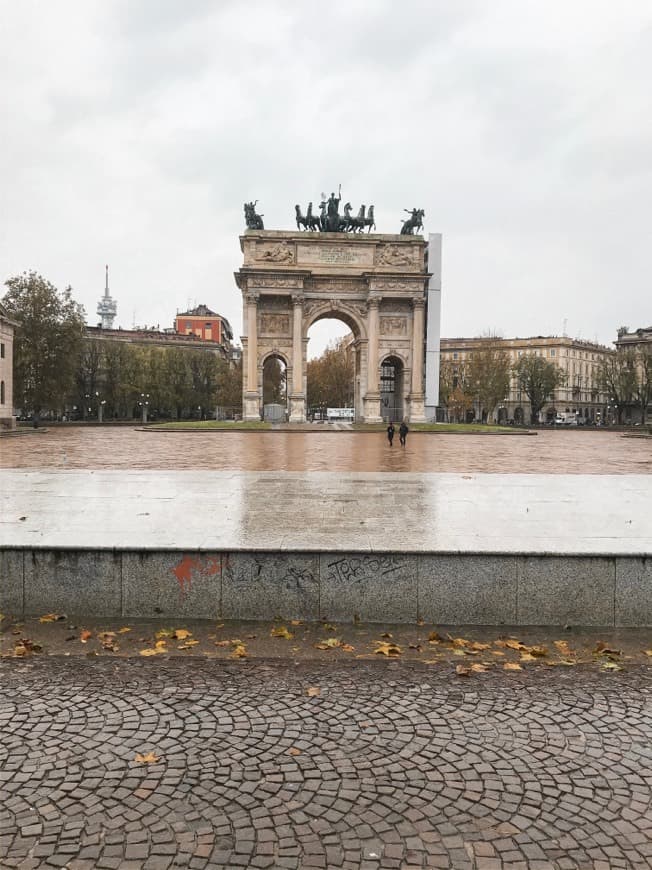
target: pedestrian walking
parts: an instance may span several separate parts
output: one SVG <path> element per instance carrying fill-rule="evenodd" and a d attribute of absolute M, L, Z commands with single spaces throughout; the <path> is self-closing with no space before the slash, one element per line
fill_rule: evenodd
<path fill-rule="evenodd" d="M 392 421 L 390 421 L 387 430 L 387 436 L 390 448 L 392 445 L 395 432 L 395 429 Z"/>
<path fill-rule="evenodd" d="M 409 430 L 407 425 L 404 420 L 400 425 L 399 432 L 399 437 L 400 443 L 404 448 L 406 445 L 406 441 Z"/>

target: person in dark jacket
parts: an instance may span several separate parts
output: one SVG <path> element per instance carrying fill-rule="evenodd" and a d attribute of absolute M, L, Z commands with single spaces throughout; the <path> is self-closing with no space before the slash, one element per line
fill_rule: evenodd
<path fill-rule="evenodd" d="M 390 421 L 387 430 L 387 436 L 390 448 L 392 445 L 395 432 L 395 429 L 392 421 Z"/>
<path fill-rule="evenodd" d="M 403 421 L 400 426 L 399 431 L 399 436 L 400 444 L 405 447 L 406 443 L 407 435 L 409 431 L 407 424 Z"/>

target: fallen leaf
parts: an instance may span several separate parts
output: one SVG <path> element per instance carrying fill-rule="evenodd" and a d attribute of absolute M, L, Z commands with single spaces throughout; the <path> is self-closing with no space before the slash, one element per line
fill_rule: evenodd
<path fill-rule="evenodd" d="M 178 646 L 177 649 L 182 650 L 191 648 L 199 644 L 199 640 L 195 639 L 189 639 L 184 643 Z"/>
<path fill-rule="evenodd" d="M 163 654 L 167 651 L 164 649 L 154 648 L 145 649 L 141 650 L 139 654 L 146 657 L 149 656 L 154 656 L 159 654 Z"/>
<path fill-rule="evenodd" d="M 243 658 L 247 657 L 247 652 L 246 648 L 244 644 L 240 643 L 241 644 L 236 645 L 233 650 L 230 657 L 233 658 Z"/>
<path fill-rule="evenodd" d="M 277 627 L 273 627 L 271 631 L 271 636 L 274 637 L 281 638 L 289 640 L 295 636 L 284 626 L 279 626 Z"/>
<path fill-rule="evenodd" d="M 68 617 L 62 614 L 53 613 L 49 613 L 40 617 L 39 620 L 42 623 L 46 623 L 64 620 Z"/>
<path fill-rule="evenodd" d="M 471 667 L 462 665 L 456 665 L 456 671 L 457 675 L 462 677 L 466 677 L 470 676 L 471 672 Z"/>
<path fill-rule="evenodd" d="M 151 764 L 156 763 L 160 760 L 160 756 L 157 755 L 153 752 L 143 753 L 145 754 L 136 753 L 134 761 L 139 764 Z"/>
<path fill-rule="evenodd" d="M 442 637 L 437 631 L 433 631 L 429 633 L 428 640 L 429 643 L 436 644 L 442 643 L 444 639 Z"/>
<path fill-rule="evenodd" d="M 471 664 L 471 671 L 481 673 L 489 671 L 489 667 L 485 664 L 477 663 Z"/>
<path fill-rule="evenodd" d="M 294 619 L 296 620 L 291 620 L 291 625 L 297 627 L 295 626 L 300 626 L 304 624 L 302 620 Z"/>
<path fill-rule="evenodd" d="M 157 640 L 155 644 L 155 648 L 159 651 L 164 652 L 167 650 L 167 641 L 164 639 L 159 639 L 161 640 Z"/>
<path fill-rule="evenodd" d="M 225 624 L 224 623 L 220 623 L 215 626 L 216 629 L 219 629 L 224 628 Z"/>
<path fill-rule="evenodd" d="M 216 641 L 215 640 L 214 645 L 218 647 L 227 647 L 231 645 L 231 644 L 230 640 L 222 640 L 220 641 Z"/>
<path fill-rule="evenodd" d="M 528 652 L 523 652 L 520 658 L 520 662 L 536 661 L 536 657 Z"/>
<path fill-rule="evenodd" d="M 177 629 L 172 632 L 171 637 L 177 640 L 184 640 L 193 635 L 189 630 L 185 629 Z"/>
<path fill-rule="evenodd" d="M 301 750 L 295 747 L 291 747 L 287 750 L 286 754 L 293 756 L 297 756 L 301 754 Z"/>
<path fill-rule="evenodd" d="M 623 667 L 614 662 L 607 661 L 607 662 L 602 663 L 601 667 L 606 670 L 610 670 L 621 671 Z"/>
<path fill-rule="evenodd" d="M 320 695 L 321 691 L 320 687 L 309 687 L 306 692 L 307 696 L 310 697 L 315 697 Z"/>
<path fill-rule="evenodd" d="M 380 654 L 392 657 L 401 655 L 402 650 L 398 645 L 392 642 L 384 642 L 376 641 L 377 648 L 375 650 L 375 654 Z"/>
<path fill-rule="evenodd" d="M 87 643 L 88 641 L 92 636 L 92 631 L 88 630 L 85 629 L 81 631 L 80 637 L 80 641 L 83 643 Z"/>
<path fill-rule="evenodd" d="M 600 641 L 596 645 L 594 653 L 607 656 L 621 656 L 621 650 L 611 648 L 605 643 Z"/>
<path fill-rule="evenodd" d="M 172 630 L 163 628 L 156 632 L 155 637 L 159 639 L 163 638 L 167 638 L 172 636 Z"/>
<path fill-rule="evenodd" d="M 450 641 L 455 648 L 466 648 L 470 646 L 471 642 L 464 638 L 460 637 L 454 638 L 449 636 Z"/>
<path fill-rule="evenodd" d="M 474 641 L 471 646 L 473 650 L 482 651 L 486 650 L 490 648 L 490 644 L 486 643 L 482 643 L 477 641 Z"/>
<path fill-rule="evenodd" d="M 324 622 L 322 626 L 324 630 L 329 631 L 337 631 L 337 626 L 328 622 Z"/>
<path fill-rule="evenodd" d="M 492 655 L 497 656 L 505 656 L 505 655 L 504 651 L 500 650 L 492 650 L 491 653 Z"/>
<path fill-rule="evenodd" d="M 319 641 L 319 642 L 314 644 L 314 647 L 321 650 L 333 649 L 341 646 L 341 639 L 337 638 L 328 638 Z"/>
<path fill-rule="evenodd" d="M 644 654 L 649 657 L 652 657 L 652 649 L 650 649 L 644 651 Z"/>
<path fill-rule="evenodd" d="M 123 627 L 118 630 L 119 635 L 120 634 L 123 634 L 131 631 L 132 630 L 131 627 Z"/>
<path fill-rule="evenodd" d="M 499 644 L 498 642 L 494 642 L 498 645 L 502 645 L 510 649 L 519 651 L 525 648 L 525 644 L 518 640 L 514 639 L 508 639 Z"/>
<path fill-rule="evenodd" d="M 542 646 L 533 646 L 526 648 L 527 652 L 531 655 L 535 657 L 544 657 L 548 655 L 548 651 L 546 647 Z"/>
<path fill-rule="evenodd" d="M 513 663 L 509 662 L 503 665 L 503 669 L 505 670 L 514 671 L 521 671 L 522 669 L 521 665 L 517 663 Z"/>
<path fill-rule="evenodd" d="M 385 632 L 381 634 L 381 638 L 383 638 L 387 640 L 391 640 L 393 637 L 393 635 L 392 634 L 388 632 Z"/>
<path fill-rule="evenodd" d="M 353 652 L 356 648 L 350 644 L 346 643 L 345 644 L 341 644 L 341 649 L 345 652 Z"/>
<path fill-rule="evenodd" d="M 569 646 L 567 641 L 563 640 L 557 640 L 559 641 L 554 641 L 554 645 L 561 655 L 565 656 L 569 656 L 573 654 Z"/>

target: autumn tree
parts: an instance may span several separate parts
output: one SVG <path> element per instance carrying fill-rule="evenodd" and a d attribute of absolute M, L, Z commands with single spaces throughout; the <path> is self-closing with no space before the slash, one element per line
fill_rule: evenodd
<path fill-rule="evenodd" d="M 504 346 L 502 339 L 494 335 L 487 335 L 474 347 L 466 365 L 466 377 L 468 384 L 468 390 L 477 401 L 481 417 L 491 420 L 495 407 L 508 396 L 510 387 L 511 365 L 510 357 Z"/>
<path fill-rule="evenodd" d="M 609 401 L 616 406 L 618 423 L 622 424 L 626 407 L 633 404 L 637 397 L 637 367 L 636 350 L 629 348 L 610 355 L 602 359 L 598 367 L 597 382 L 599 387 L 607 396 Z"/>
<path fill-rule="evenodd" d="M 468 412 L 473 406 L 473 397 L 468 377 L 467 365 L 463 362 L 455 360 L 443 359 L 440 366 L 440 403 L 446 407 L 449 419 L 456 422 L 465 422 Z"/>
<path fill-rule="evenodd" d="M 286 368 L 277 357 L 272 357 L 266 360 L 263 369 L 263 395 L 265 404 L 284 404 L 285 400 L 286 378 Z"/>
<path fill-rule="evenodd" d="M 355 355 L 349 338 L 345 337 L 329 342 L 321 356 L 309 361 L 307 368 L 307 400 L 309 408 L 320 406 L 329 407 L 353 407 L 354 399 Z"/>
<path fill-rule="evenodd" d="M 531 423 L 538 422 L 540 412 L 544 405 L 553 395 L 556 389 L 566 382 L 566 374 L 560 367 L 541 356 L 534 354 L 523 354 L 512 368 L 519 387 L 528 397 L 531 408 Z"/>
<path fill-rule="evenodd" d="M 222 368 L 218 381 L 217 405 L 221 407 L 235 410 L 236 412 L 240 413 L 242 409 L 242 392 L 243 386 L 242 359 L 236 365 L 230 365 L 225 362 Z"/>
<path fill-rule="evenodd" d="M 24 411 L 32 411 L 36 416 L 46 410 L 62 408 L 65 398 L 73 391 L 76 371 L 85 330 L 84 308 L 73 300 L 71 287 L 61 291 L 36 272 L 31 271 L 6 280 L 8 290 L 2 301 L 10 317 L 18 322 L 15 332 L 14 353 L 14 392 Z"/>
<path fill-rule="evenodd" d="M 652 348 L 648 345 L 637 350 L 635 362 L 636 366 L 636 373 L 635 396 L 639 408 L 641 424 L 646 422 L 648 406 L 652 405 Z"/>

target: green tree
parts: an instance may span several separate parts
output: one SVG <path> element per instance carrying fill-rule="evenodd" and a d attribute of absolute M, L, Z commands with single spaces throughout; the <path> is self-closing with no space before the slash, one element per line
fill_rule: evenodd
<path fill-rule="evenodd" d="M 488 335 L 483 338 L 482 342 L 475 346 L 466 366 L 466 376 L 471 394 L 477 399 L 481 418 L 486 414 L 487 421 L 491 420 L 494 410 L 499 403 L 508 396 L 510 387 L 511 361 L 501 339 L 494 335 Z"/>
<path fill-rule="evenodd" d="M 441 361 L 440 372 L 440 404 L 446 407 L 449 420 L 457 422 L 465 422 L 467 413 L 473 407 L 473 396 L 469 382 L 466 364 L 461 361 L 445 359 Z"/>
<path fill-rule="evenodd" d="M 263 395 L 265 404 L 283 404 L 285 400 L 286 370 L 279 359 L 273 357 L 266 360 L 263 369 Z"/>
<path fill-rule="evenodd" d="M 71 287 L 61 291 L 36 272 L 30 271 L 6 280 L 8 290 L 2 301 L 10 317 L 18 322 L 14 344 L 14 370 L 15 394 L 24 411 L 32 411 L 37 415 L 47 410 L 61 410 L 66 397 L 72 393 L 85 327 L 84 308 L 73 300 Z"/>
<path fill-rule="evenodd" d="M 86 419 L 89 409 L 96 408 L 97 399 L 96 394 L 99 390 L 102 370 L 104 362 L 104 349 L 98 340 L 86 339 L 82 342 L 75 378 L 77 388 L 75 402 L 82 410 L 82 418 Z"/>
<path fill-rule="evenodd" d="M 538 422 L 541 409 L 559 386 L 563 385 L 566 381 L 566 374 L 560 367 L 538 355 L 532 354 L 523 354 L 512 368 L 519 387 L 528 397 L 531 408 L 531 423 Z"/>
<path fill-rule="evenodd" d="M 218 387 L 217 402 L 218 406 L 228 409 L 232 409 L 239 414 L 242 410 L 242 384 L 243 380 L 242 369 L 242 359 L 237 364 L 231 365 L 223 361 L 220 374 L 218 380 Z"/>

